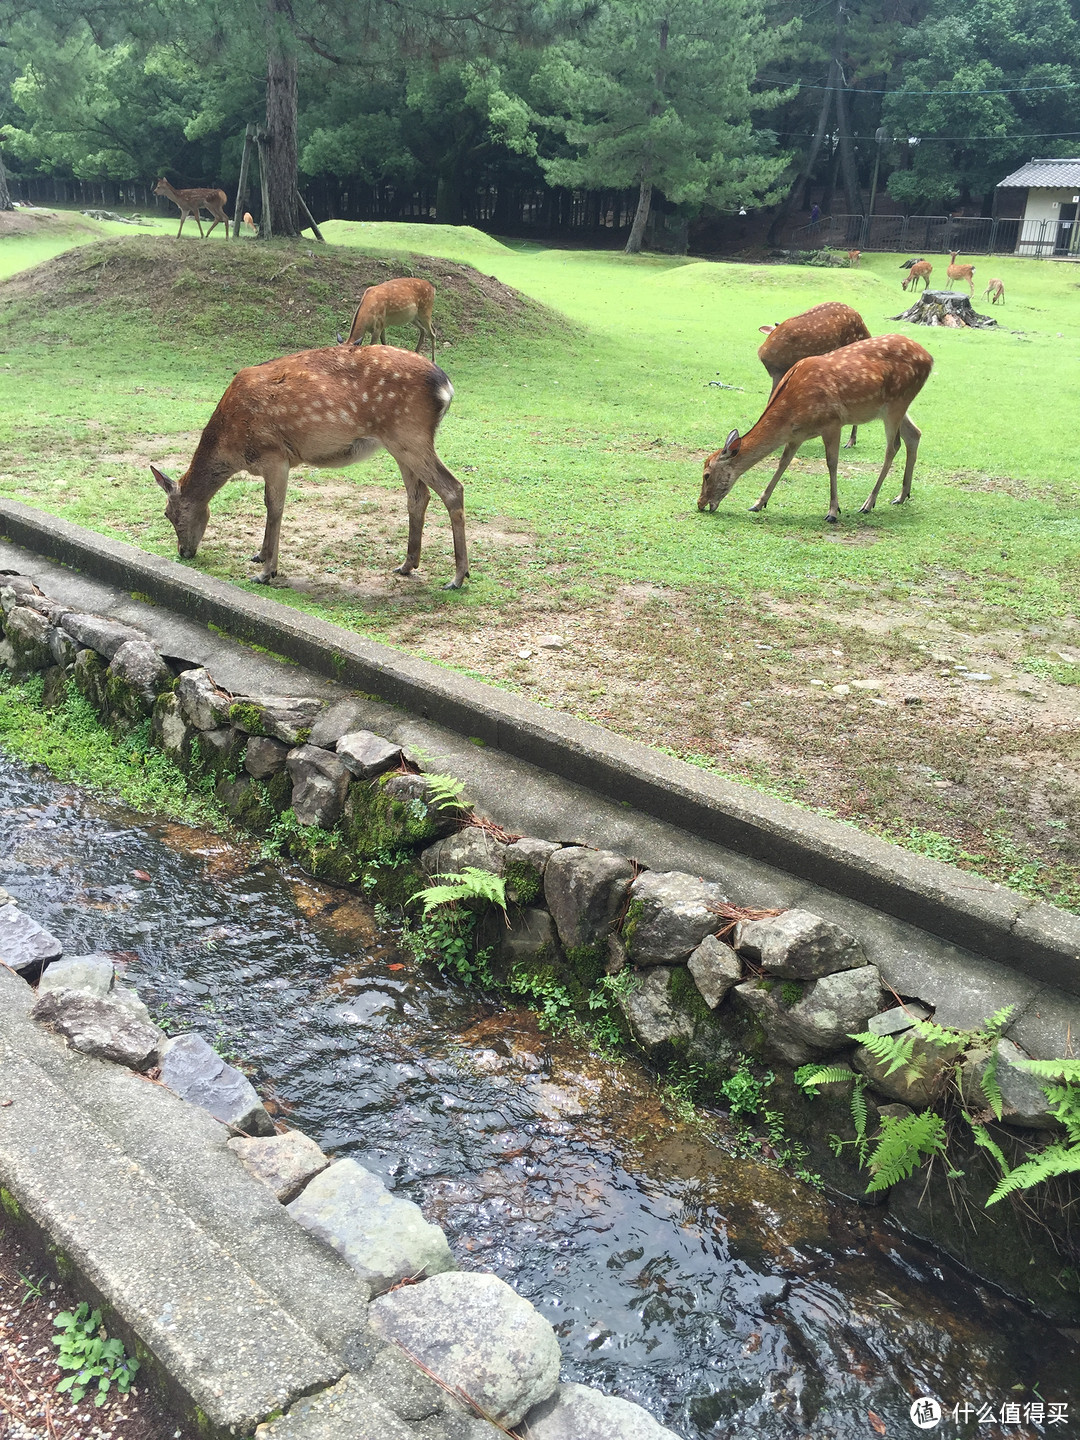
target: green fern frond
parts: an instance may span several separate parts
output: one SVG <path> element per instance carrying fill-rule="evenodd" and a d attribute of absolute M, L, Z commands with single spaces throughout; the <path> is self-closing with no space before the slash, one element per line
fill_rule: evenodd
<path fill-rule="evenodd" d="M 864 1150 L 865 1146 L 868 1115 L 867 1104 L 865 1095 L 866 1083 L 865 1077 L 859 1076 L 858 1082 L 854 1085 L 850 1099 L 851 1110 L 857 1141 L 860 1147 L 860 1158 L 865 1159 Z"/>
<path fill-rule="evenodd" d="M 1073 1084 L 1080 1084 L 1080 1058 L 1062 1058 L 1047 1060 L 1039 1060 L 1024 1058 L 1014 1061 L 1017 1066 L 1039 1077 L 1064 1081 Z"/>
<path fill-rule="evenodd" d="M 1013 1005 L 1008 1005 L 1001 1008 L 982 1023 L 979 1034 L 990 1040 L 999 1038 L 1011 1020 L 1017 1007 Z"/>
<path fill-rule="evenodd" d="M 423 776 L 432 803 L 440 810 L 453 811 L 464 811 L 469 807 L 463 798 L 464 783 L 452 776 L 438 773 L 428 773 Z"/>
<path fill-rule="evenodd" d="M 986 1202 L 987 1207 L 1019 1189 L 1029 1189 L 1035 1185 L 1058 1176 L 1073 1173 L 1080 1173 L 1080 1147 L 1056 1144 L 1017 1166 L 1003 1178 Z"/>
<path fill-rule="evenodd" d="M 824 1066 L 808 1064 L 799 1067 L 794 1073 L 795 1082 L 809 1095 L 817 1094 L 816 1087 L 825 1084 L 848 1082 L 854 1079 L 853 1071 L 843 1066 Z"/>
<path fill-rule="evenodd" d="M 928 1043 L 940 1048 L 956 1045 L 964 1046 L 970 1039 L 970 1034 L 950 1027 L 940 1025 L 930 1020 L 916 1020 L 913 1027 L 915 1034 Z"/>
<path fill-rule="evenodd" d="M 945 1152 L 946 1128 L 943 1118 L 928 1109 L 920 1113 L 899 1118 L 883 1117 L 882 1130 L 877 1147 L 868 1162 L 873 1178 L 867 1189 L 868 1194 L 888 1188 L 911 1175 L 924 1156 Z"/>
<path fill-rule="evenodd" d="M 991 1050 L 987 1063 L 979 1078 L 980 1086 L 988 1101 L 995 1116 L 999 1121 L 1002 1117 L 1003 1100 L 997 1078 L 997 1071 L 999 1058 L 995 1042 Z"/>
<path fill-rule="evenodd" d="M 423 906 L 423 914 L 426 919 L 432 910 L 440 906 L 478 900 L 497 905 L 505 911 L 506 905 L 505 884 L 502 878 L 490 872 L 471 866 L 466 866 L 461 873 L 439 874 L 433 877 L 438 883 L 427 887 L 413 894 L 411 903 L 420 902 Z"/>
<path fill-rule="evenodd" d="M 963 1117 L 971 1128 L 973 1137 L 977 1144 L 988 1151 L 996 1161 L 1001 1171 L 1003 1177 L 1010 1173 L 1011 1168 L 1002 1151 L 987 1130 L 985 1126 L 975 1121 L 966 1111 L 962 1111 Z"/>
<path fill-rule="evenodd" d="M 883 1078 L 887 1078 L 902 1067 L 906 1067 L 914 1078 L 922 1073 L 922 1062 L 915 1059 L 912 1053 L 916 1037 L 912 1030 L 901 1035 L 880 1036 L 870 1032 L 862 1032 L 849 1037 L 866 1048 L 877 1062 L 886 1067 Z"/>

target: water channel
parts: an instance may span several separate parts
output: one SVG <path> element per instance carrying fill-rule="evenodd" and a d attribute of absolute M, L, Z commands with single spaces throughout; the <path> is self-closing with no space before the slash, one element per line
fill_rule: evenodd
<path fill-rule="evenodd" d="M 110 951 L 150 1005 L 252 1067 L 261 1093 L 326 1149 L 356 1158 L 446 1229 L 460 1267 L 494 1271 L 532 1301 L 558 1331 L 564 1355 L 563 1376 L 636 1400 L 686 1440 L 915 1435 L 908 1409 L 916 1396 L 935 1396 L 946 1412 L 937 1434 L 1035 1434 L 1045 1427 L 1022 1421 L 1031 1402 L 1070 1403 L 1070 1420 L 1047 1433 L 1074 1434 L 1080 1384 L 1077 1341 L 854 1206 L 840 1206 L 761 1161 L 739 1158 L 666 1115 L 645 1072 L 600 1061 L 579 1046 L 541 1034 L 527 1012 L 506 1012 L 420 969 L 359 899 L 261 861 L 256 853 L 209 834 L 131 814 L 0 757 L 0 883 L 74 953 Z M 1021 1424 L 1000 1423 L 1006 1404 L 1018 1405 Z"/>

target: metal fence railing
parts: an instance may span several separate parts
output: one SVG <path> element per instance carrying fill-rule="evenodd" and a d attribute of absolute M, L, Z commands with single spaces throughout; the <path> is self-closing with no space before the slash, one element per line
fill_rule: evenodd
<path fill-rule="evenodd" d="M 1014 254 L 1038 258 L 1080 258 L 1080 220 L 1031 220 L 921 215 L 903 216 L 840 215 L 828 216 L 790 231 L 787 242 L 788 248 L 880 251 L 939 254 L 955 251 L 965 255 Z"/>

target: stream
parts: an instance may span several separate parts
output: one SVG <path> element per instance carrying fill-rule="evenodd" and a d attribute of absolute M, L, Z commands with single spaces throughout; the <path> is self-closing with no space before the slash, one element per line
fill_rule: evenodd
<path fill-rule="evenodd" d="M 648 1075 L 632 1063 L 612 1064 L 540 1031 L 529 1012 L 503 1010 L 417 965 L 364 901 L 258 859 L 257 851 L 187 827 L 137 816 L 0 756 L 0 884 L 74 953 L 108 951 L 156 1014 L 174 1030 L 197 1029 L 230 1060 L 243 1062 L 272 1109 L 338 1156 L 352 1156 L 443 1226 L 460 1267 L 495 1272 L 533 1302 L 560 1335 L 564 1376 L 638 1402 L 684 1439 L 913 1435 L 912 1401 L 928 1395 L 942 1403 L 941 1435 L 1073 1434 L 1080 1387 L 1077 1335 L 1059 1330 L 889 1227 L 870 1209 L 840 1205 L 758 1159 L 741 1158 L 666 1114 Z M 1055 1402 L 1071 1411 L 1065 1424 L 1045 1423 Z"/>

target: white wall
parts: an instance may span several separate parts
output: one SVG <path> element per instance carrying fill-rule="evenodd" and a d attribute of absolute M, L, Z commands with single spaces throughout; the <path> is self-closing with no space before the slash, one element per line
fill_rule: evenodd
<path fill-rule="evenodd" d="M 1071 205 L 1080 188 L 1029 188 L 1023 220 L 1019 230 L 1017 253 L 1032 254 L 1034 245 L 1042 238 L 1045 243 L 1045 253 L 1052 253 L 1057 240 L 1057 223 L 1061 207 Z M 1073 249 L 1080 238 L 1080 229 L 1074 227 Z M 1047 222 L 1044 232 L 1041 224 Z"/>

